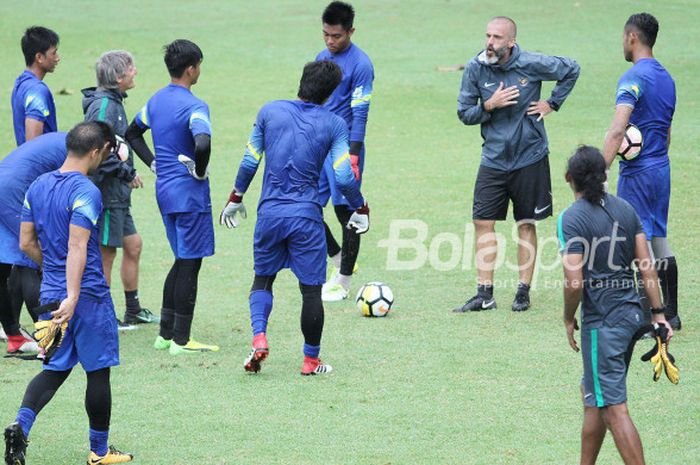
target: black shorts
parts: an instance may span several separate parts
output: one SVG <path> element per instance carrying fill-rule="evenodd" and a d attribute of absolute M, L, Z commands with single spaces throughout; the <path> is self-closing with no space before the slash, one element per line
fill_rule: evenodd
<path fill-rule="evenodd" d="M 533 164 L 514 171 L 506 171 L 480 166 L 474 190 L 473 220 L 505 220 L 508 210 L 509 200 L 513 201 L 513 216 L 516 221 L 531 220 L 540 220 L 553 215 L 552 201 L 550 171 L 547 155 L 544 158 Z"/>
<path fill-rule="evenodd" d="M 101 246 L 119 248 L 123 247 L 123 238 L 137 233 L 129 208 L 105 208 L 102 213 L 98 221 L 99 227 L 99 234 L 98 238 Z"/>

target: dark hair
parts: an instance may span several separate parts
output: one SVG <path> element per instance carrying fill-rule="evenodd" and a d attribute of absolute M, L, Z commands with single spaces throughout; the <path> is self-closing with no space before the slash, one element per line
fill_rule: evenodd
<path fill-rule="evenodd" d="M 109 124 L 102 121 L 89 121 L 77 124 L 74 128 L 69 131 L 66 137 L 66 145 L 68 152 L 80 158 L 83 157 L 93 150 L 97 149 L 101 150 L 107 142 L 110 144 L 110 148 L 116 147 L 116 141 L 114 133 Z"/>
<path fill-rule="evenodd" d="M 584 199 L 592 203 L 599 203 L 605 194 L 604 187 L 604 183 L 606 180 L 606 165 L 605 160 L 600 150 L 594 147 L 585 145 L 580 145 L 568 160 L 566 174 L 573 182 L 576 192 L 580 192 Z"/>
<path fill-rule="evenodd" d="M 327 61 L 321 61 L 309 62 L 304 67 L 299 87 L 298 96 L 300 99 L 320 105 L 330 96 L 338 85 L 342 80 L 342 72 L 340 68 L 335 62 Z"/>
<path fill-rule="evenodd" d="M 195 43 L 185 39 L 178 39 L 163 47 L 164 51 L 164 61 L 171 77 L 176 78 L 180 78 L 189 66 L 197 66 L 203 59 L 203 54 L 201 50 Z"/>
<path fill-rule="evenodd" d="M 50 48 L 59 44 L 59 37 L 57 33 L 47 28 L 39 26 L 34 26 L 27 28 L 21 40 L 21 46 L 26 65 L 30 66 L 34 63 L 36 54 L 39 53 L 45 54 Z"/>
<path fill-rule="evenodd" d="M 658 32 L 659 27 L 658 22 L 654 16 L 648 13 L 638 13 L 630 16 L 625 25 L 625 29 L 634 28 L 637 32 L 642 43 L 651 48 L 654 46 Z"/>
<path fill-rule="evenodd" d="M 322 23 L 330 25 L 341 25 L 345 31 L 352 30 L 355 13 L 353 7 L 347 3 L 339 1 L 334 1 L 327 6 L 322 15 Z"/>

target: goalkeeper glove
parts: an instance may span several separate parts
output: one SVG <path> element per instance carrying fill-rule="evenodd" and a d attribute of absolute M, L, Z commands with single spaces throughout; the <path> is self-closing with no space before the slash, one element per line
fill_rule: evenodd
<path fill-rule="evenodd" d="M 180 154 L 178 157 L 178 161 L 185 165 L 190 175 L 197 180 L 202 181 L 207 180 L 209 173 L 208 166 L 203 176 L 199 176 L 196 171 L 196 162 L 186 155 Z"/>
<path fill-rule="evenodd" d="M 68 325 L 67 321 L 59 325 L 50 320 L 40 320 L 35 323 L 35 331 L 32 336 L 37 340 L 38 346 L 45 350 L 43 363 L 48 364 L 51 358 L 57 351 L 60 347 Z M 59 308 L 59 302 L 53 302 L 34 309 L 35 314 L 41 314 L 55 310 Z"/>
<path fill-rule="evenodd" d="M 242 200 L 242 194 L 237 193 L 235 189 L 231 193 L 227 203 L 220 215 L 220 224 L 225 226 L 230 229 L 238 227 L 239 222 L 236 218 L 236 213 L 240 214 L 240 217 L 244 219 L 247 218 L 247 212 Z"/>
<path fill-rule="evenodd" d="M 668 337 L 668 330 L 665 325 L 654 323 L 655 346 L 641 357 L 641 361 L 650 361 L 653 365 L 654 374 L 652 379 L 656 382 L 660 377 L 663 369 L 668 379 L 674 384 L 678 384 L 680 379 L 679 370 L 675 365 L 675 358 L 668 351 L 667 341 Z"/>
<path fill-rule="evenodd" d="M 352 173 L 353 171 L 356 180 L 360 182 L 360 178 L 359 159 L 360 159 L 359 155 L 356 155 L 350 154 L 350 158 Z"/>
<path fill-rule="evenodd" d="M 347 224 L 347 229 L 351 229 L 355 231 L 356 234 L 363 234 L 368 231 L 370 226 L 369 221 L 369 207 L 366 202 L 362 207 L 358 208 L 355 212 L 353 212 Z"/>

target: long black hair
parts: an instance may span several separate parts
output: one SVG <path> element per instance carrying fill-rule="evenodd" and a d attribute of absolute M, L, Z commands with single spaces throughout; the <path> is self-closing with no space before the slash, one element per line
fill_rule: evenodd
<path fill-rule="evenodd" d="M 604 183 L 606 180 L 606 165 L 605 160 L 600 150 L 594 147 L 585 145 L 580 145 L 568 160 L 566 174 L 567 180 L 572 181 L 576 192 L 580 192 L 584 199 L 592 203 L 599 203 L 605 194 Z"/>

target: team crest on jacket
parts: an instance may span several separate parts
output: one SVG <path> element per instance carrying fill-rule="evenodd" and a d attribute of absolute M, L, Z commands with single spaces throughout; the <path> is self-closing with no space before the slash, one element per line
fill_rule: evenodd
<path fill-rule="evenodd" d="M 520 77 L 519 80 L 520 85 L 522 86 L 526 86 L 528 83 L 528 79 L 524 77 Z"/>

